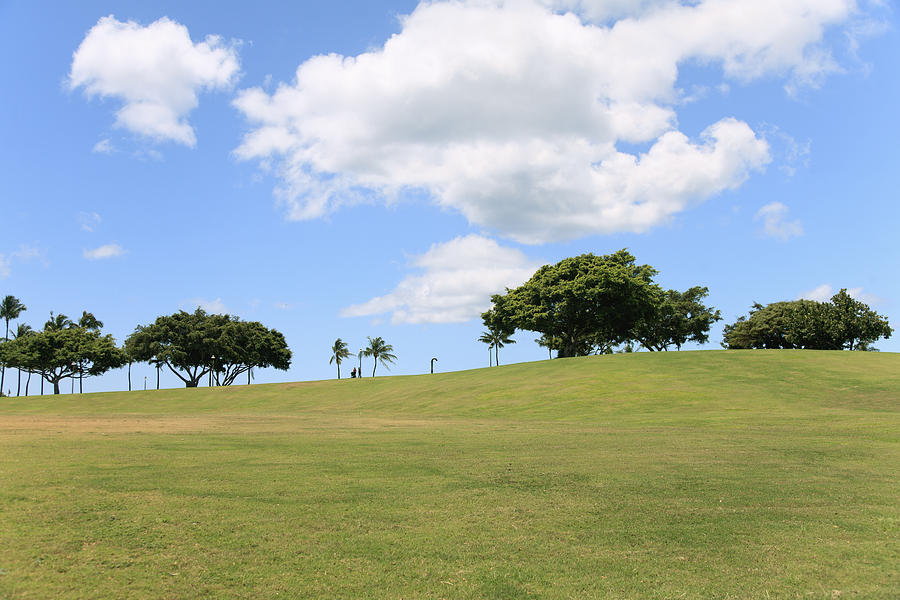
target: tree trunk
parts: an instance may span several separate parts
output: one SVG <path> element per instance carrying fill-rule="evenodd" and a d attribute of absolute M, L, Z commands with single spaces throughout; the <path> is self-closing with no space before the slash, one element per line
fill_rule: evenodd
<path fill-rule="evenodd" d="M 29 370 L 28 375 L 26 381 L 25 396 L 27 397 L 29 395 L 29 391 L 30 379 L 32 374 Z"/>
<path fill-rule="evenodd" d="M 160 367 L 158 364 L 156 369 L 157 371 L 157 380 L 156 389 L 159 390 L 160 388 Z"/>
<path fill-rule="evenodd" d="M 21 396 L 20 395 L 21 387 L 21 370 L 17 368 L 17 397 Z"/>
<path fill-rule="evenodd" d="M 79 393 L 82 394 L 83 392 L 83 372 L 79 372 Z"/>
<path fill-rule="evenodd" d="M 495 365 L 499 367 L 499 344 L 495 346 Z"/>
<path fill-rule="evenodd" d="M 489 367 L 491 367 L 493 366 L 492 359 L 492 346 L 489 346 L 488 350 L 489 354 Z"/>
<path fill-rule="evenodd" d="M 373 372 L 372 377 L 374 377 L 377 366 L 377 356 L 374 360 Z"/>
<path fill-rule="evenodd" d="M 248 381 L 247 386 L 251 385 L 251 373 L 252 369 L 250 368 L 249 367 L 247 373 L 248 377 Z"/>
<path fill-rule="evenodd" d="M 131 369 L 132 364 L 130 361 L 128 364 L 128 391 L 132 391 Z"/>
<path fill-rule="evenodd" d="M 54 395 L 56 395 L 60 394 L 59 380 L 54 380 L 53 383 Z"/>
<path fill-rule="evenodd" d="M 45 395 L 44 394 L 44 377 L 42 373 L 41 380 L 41 396 Z"/>
<path fill-rule="evenodd" d="M 199 383 L 198 381 L 186 381 L 185 384 L 187 388 L 194 388 L 198 387 Z"/>
<path fill-rule="evenodd" d="M 340 364 L 338 361 L 337 366 L 337 377 L 340 381 L 341 378 L 340 371 Z"/>

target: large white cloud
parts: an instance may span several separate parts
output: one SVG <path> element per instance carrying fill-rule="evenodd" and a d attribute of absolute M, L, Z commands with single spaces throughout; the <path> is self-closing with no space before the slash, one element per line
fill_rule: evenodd
<path fill-rule="evenodd" d="M 83 88 L 88 96 L 111 97 L 120 100 L 124 105 L 116 112 L 116 125 L 157 140 L 167 140 L 193 147 L 197 141 L 194 131 L 186 117 L 197 105 L 200 91 L 231 87 L 239 72 L 237 51 L 217 36 L 208 36 L 203 42 L 193 43 L 186 27 L 167 18 L 162 18 L 144 27 L 132 21 L 120 22 L 113 16 L 102 17 L 88 33 L 74 54 L 69 77 L 70 89 Z"/>
<path fill-rule="evenodd" d="M 391 293 L 341 310 L 341 316 L 350 317 L 380 315 L 390 312 L 393 323 L 446 323 L 465 322 L 477 317 L 490 307 L 490 296 L 524 283 L 541 264 L 530 259 L 517 249 L 500 246 L 496 241 L 477 235 L 468 235 L 440 244 L 433 245 L 428 251 L 412 260 L 410 265 L 422 273 L 407 275 Z"/>
<path fill-rule="evenodd" d="M 291 219 L 314 219 L 375 192 L 389 199 L 410 189 L 425 190 L 442 206 L 459 211 L 472 222 L 523 242 L 537 243 L 615 231 L 645 231 L 695 203 L 738 185 L 771 160 L 767 143 L 744 122 L 722 114 L 695 140 L 677 129 L 679 67 L 686 62 L 709 64 L 727 80 L 743 82 L 764 76 L 782 76 L 789 86 L 815 83 L 837 67 L 822 41 L 826 27 L 846 21 L 856 8 L 853 0 L 706 0 L 698 2 L 551 0 L 464 0 L 453 2 L 423 2 L 402 23 L 402 30 L 380 48 L 355 57 L 317 56 L 301 63 L 291 84 L 281 83 L 272 94 L 258 87 L 241 91 L 234 103 L 252 125 L 235 154 L 274 165 L 283 183 L 277 193 Z M 646 151 L 632 154 L 620 151 L 624 142 L 642 144 Z M 624 14 L 637 15 L 604 24 L 603 20 Z"/>

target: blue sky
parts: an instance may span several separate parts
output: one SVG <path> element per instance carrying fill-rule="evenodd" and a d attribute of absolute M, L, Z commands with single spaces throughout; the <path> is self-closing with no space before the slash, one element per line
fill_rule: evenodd
<path fill-rule="evenodd" d="M 14 294 L 29 307 L 20 320 L 39 328 L 53 310 L 72 316 L 89 309 L 120 342 L 139 324 L 198 305 L 260 321 L 284 333 L 295 356 L 290 372 L 260 372 L 257 382 L 332 378 L 328 350 L 337 336 L 362 349 L 368 336 L 383 336 L 399 356 L 393 374 L 426 373 L 432 355 L 441 371 L 487 366 L 479 317 L 491 293 L 522 282 L 538 265 L 585 252 L 608 253 L 624 247 L 659 271 L 658 283 L 676 289 L 705 284 L 725 320 L 714 327 L 708 348 L 717 348 L 723 325 L 746 313 L 751 303 L 824 296 L 844 286 L 889 318 L 900 311 L 897 237 L 900 68 L 896 13 L 889 3 L 859 0 L 704 0 L 682 4 L 660 0 L 466 0 L 459 2 L 232 3 L 228 2 L 0 2 L 0 78 L 0 194 L 4 226 L 0 241 L 0 294 Z M 503 363 L 544 359 L 530 332 L 500 353 Z M 86 383 L 90 391 L 124 388 L 123 370 Z M 900 351 L 896 337 L 876 344 L 883 351 Z M 134 376 L 138 386 L 152 370 L 138 366 Z"/>

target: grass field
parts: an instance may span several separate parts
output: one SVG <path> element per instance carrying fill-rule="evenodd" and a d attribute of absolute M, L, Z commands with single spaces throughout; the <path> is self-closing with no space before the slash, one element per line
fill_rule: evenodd
<path fill-rule="evenodd" d="M 900 598 L 900 354 L 797 351 L 712 351 L 621 355 L 550 361 L 447 374 L 243 387 L 0 399 L 0 598 Z"/>

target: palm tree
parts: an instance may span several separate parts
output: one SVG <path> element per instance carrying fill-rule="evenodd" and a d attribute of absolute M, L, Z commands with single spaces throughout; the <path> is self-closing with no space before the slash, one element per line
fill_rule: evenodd
<path fill-rule="evenodd" d="M 498 328 L 491 327 L 486 334 L 490 339 L 495 352 L 495 365 L 499 367 L 499 349 L 507 345 L 516 343 L 515 340 L 511 339 L 512 332 Z"/>
<path fill-rule="evenodd" d="M 369 345 L 366 349 L 362 351 L 363 355 L 373 357 L 374 361 L 373 372 L 372 376 L 373 378 L 379 361 L 387 368 L 389 363 L 393 363 L 397 358 L 393 353 L 393 347 L 385 342 L 381 337 L 372 338 L 368 336 Z"/>
<path fill-rule="evenodd" d="M 0 318 L 4 318 L 6 327 L 5 341 L 9 341 L 9 321 L 18 318 L 18 316 L 28 308 L 15 297 L 11 295 L 7 295 L 0 303 Z M 0 396 L 2 396 L 5 379 L 5 364 L 0 366 Z"/>
<path fill-rule="evenodd" d="M 488 344 L 489 356 L 489 367 L 493 366 L 492 365 L 492 358 L 493 344 L 494 342 L 492 334 L 488 331 L 485 331 L 478 339 L 478 341 L 483 343 Z"/>
<path fill-rule="evenodd" d="M 337 367 L 337 378 L 340 379 L 340 365 L 342 361 L 352 355 L 348 348 L 348 345 L 339 338 L 335 341 L 331 350 L 332 354 L 329 364 L 336 363 Z"/>
<path fill-rule="evenodd" d="M 58 331 L 72 326 L 73 322 L 64 314 L 58 314 L 54 316 L 53 312 L 51 311 L 49 320 L 44 325 L 44 331 Z"/>
<path fill-rule="evenodd" d="M 28 325 L 23 323 L 19 323 L 16 330 L 13 334 L 14 340 L 34 333 L 32 328 Z M 21 388 L 21 367 L 17 371 L 17 397 L 20 396 Z M 28 381 L 30 382 L 31 373 L 29 370 Z M 26 394 L 27 396 L 28 385 L 26 382 Z"/>
<path fill-rule="evenodd" d="M 93 314 L 84 310 L 82 315 L 79 319 L 77 325 L 82 329 L 94 331 L 100 331 L 104 324 L 96 318 Z M 80 366 L 79 379 L 79 393 L 83 393 L 83 380 L 84 366 L 83 362 Z M 130 380 L 130 363 L 129 365 L 129 382 Z"/>

